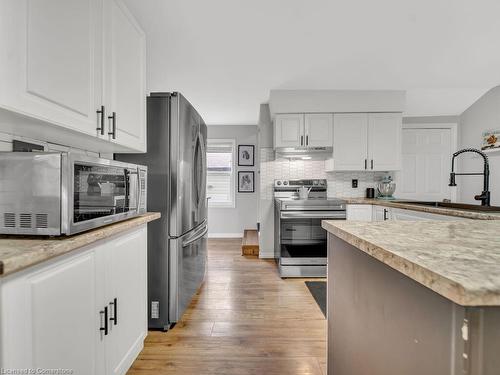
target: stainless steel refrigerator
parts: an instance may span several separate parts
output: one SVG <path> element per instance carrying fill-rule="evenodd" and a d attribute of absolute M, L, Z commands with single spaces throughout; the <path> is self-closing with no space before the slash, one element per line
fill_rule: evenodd
<path fill-rule="evenodd" d="M 147 100 L 147 154 L 116 154 L 115 159 L 148 165 L 148 211 L 159 211 L 162 215 L 161 219 L 148 224 L 148 296 L 149 300 L 148 317 L 149 328 L 166 330 L 182 316 L 202 282 L 206 271 L 207 253 L 207 232 L 206 161 L 207 128 L 202 118 L 188 101 L 179 93 L 151 93 Z"/>

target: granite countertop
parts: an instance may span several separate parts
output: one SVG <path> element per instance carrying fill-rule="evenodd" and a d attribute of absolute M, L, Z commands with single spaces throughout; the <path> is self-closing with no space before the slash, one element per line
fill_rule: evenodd
<path fill-rule="evenodd" d="M 51 237 L 27 236 L 0 236 L 0 277 L 6 275 L 10 274 L 39 263 L 54 257 L 62 255 L 92 243 L 157 219 L 161 217 L 161 213 L 151 212 L 136 217 L 71 236 Z"/>
<path fill-rule="evenodd" d="M 365 204 L 382 206 L 417 211 L 445 215 L 480 220 L 500 220 L 500 212 L 483 212 L 450 208 L 436 207 L 412 204 L 407 202 L 402 203 L 402 202 L 387 200 L 368 198 L 341 198 L 348 204 Z"/>
<path fill-rule="evenodd" d="M 500 225 L 499 221 L 478 221 L 416 221 L 377 222 L 339 221 L 323 221 L 322 225 L 324 229 L 376 259 L 450 300 L 462 306 L 500 306 Z"/>

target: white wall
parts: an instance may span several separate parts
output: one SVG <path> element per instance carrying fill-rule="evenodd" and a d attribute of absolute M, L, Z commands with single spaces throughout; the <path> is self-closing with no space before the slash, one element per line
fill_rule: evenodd
<path fill-rule="evenodd" d="M 500 128 L 500 85 L 489 91 L 468 108 L 460 117 L 459 124 L 459 148 L 476 148 L 480 149 L 482 140 L 482 132 L 486 130 Z M 464 202 L 478 204 L 479 202 L 473 199 L 474 195 L 478 194 L 482 191 L 483 183 L 481 176 L 457 176 L 458 194 L 460 202 Z M 490 179 L 491 205 L 500 205 L 500 154 L 489 155 L 490 165 Z M 459 156 L 459 165 L 457 171 L 468 172 L 482 171 L 483 167 L 482 158 L 474 156 L 470 154 L 464 154 Z"/>
<path fill-rule="evenodd" d="M 236 159 L 237 157 L 237 146 L 240 144 L 255 145 L 255 167 L 238 167 L 235 159 L 235 170 L 236 175 L 239 170 L 253 170 L 255 173 L 255 193 L 237 193 L 237 184 L 235 184 L 236 208 L 209 208 L 208 212 L 209 226 L 209 237 L 241 237 L 243 233 L 244 229 L 256 229 L 259 199 L 259 175 L 258 166 L 259 164 L 257 138 L 258 134 L 258 127 L 254 125 L 208 125 L 208 139 L 235 139 L 236 143 Z"/>

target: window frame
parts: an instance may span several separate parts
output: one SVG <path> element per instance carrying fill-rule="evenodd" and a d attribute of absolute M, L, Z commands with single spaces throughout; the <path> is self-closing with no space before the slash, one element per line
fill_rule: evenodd
<path fill-rule="evenodd" d="M 231 145 L 232 153 L 231 173 L 230 180 L 231 184 L 230 188 L 230 192 L 231 202 L 215 202 L 210 199 L 208 201 L 208 208 L 236 208 L 236 175 L 237 177 L 235 160 L 236 154 L 236 140 L 228 138 L 224 139 L 207 138 L 207 154 L 211 145 L 218 144 L 224 144 Z M 208 169 L 208 155 L 207 158 L 207 196 L 209 196 L 208 187 L 208 180 L 210 174 L 215 174 L 218 172 L 210 172 Z"/>

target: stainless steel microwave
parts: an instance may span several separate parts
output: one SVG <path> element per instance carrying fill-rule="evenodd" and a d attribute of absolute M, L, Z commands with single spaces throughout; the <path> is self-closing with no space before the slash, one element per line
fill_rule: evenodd
<path fill-rule="evenodd" d="M 133 217 L 146 212 L 147 167 L 71 153 L 2 152 L 0 156 L 0 234 L 42 235 L 70 235 Z"/>

